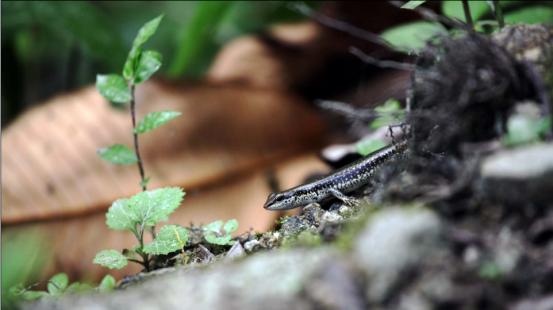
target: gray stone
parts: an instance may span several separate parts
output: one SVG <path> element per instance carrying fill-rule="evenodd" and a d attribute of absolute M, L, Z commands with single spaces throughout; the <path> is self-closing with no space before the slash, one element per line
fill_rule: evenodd
<path fill-rule="evenodd" d="M 433 212 L 427 209 L 411 207 L 412 208 L 395 208 L 385 209 L 372 216 L 367 226 L 360 234 L 355 245 L 354 256 L 359 266 L 366 274 L 369 280 L 367 294 L 370 301 L 379 302 L 385 299 L 391 292 L 392 287 L 400 281 L 402 273 L 419 263 L 435 250 L 439 249 L 442 226 L 438 216 Z"/>
<path fill-rule="evenodd" d="M 552 201 L 553 195 L 553 144 L 539 144 L 517 149 L 500 151 L 484 159 L 481 166 L 482 186 L 482 191 L 485 196 L 494 200 L 512 204 L 518 204 L 526 202 L 540 202 L 547 203 Z"/>
<path fill-rule="evenodd" d="M 312 278 L 337 279 L 346 284 L 345 288 L 333 290 L 329 286 L 319 285 L 326 292 L 323 300 L 318 294 L 316 300 L 330 302 L 343 299 L 339 295 L 349 290 L 353 285 L 347 274 L 338 275 L 336 271 L 346 272 L 345 268 L 339 267 L 335 270 L 331 266 L 340 260 L 335 252 L 327 248 L 321 248 L 314 250 L 302 250 L 276 251 L 258 254 L 237 262 L 221 262 L 205 268 L 178 268 L 171 272 L 148 279 L 141 283 L 112 293 L 68 296 L 60 299 L 43 299 L 36 303 L 24 305 L 26 309 L 193 309 L 305 309 L 312 305 L 314 293 L 306 296 L 304 287 L 314 283 Z M 330 274 L 324 270 L 329 269 Z"/>

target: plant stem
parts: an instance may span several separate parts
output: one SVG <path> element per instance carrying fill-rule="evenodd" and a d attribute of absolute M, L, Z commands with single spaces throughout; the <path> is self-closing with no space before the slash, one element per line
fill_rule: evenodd
<path fill-rule="evenodd" d="M 144 244 L 143 240 L 144 232 L 144 226 L 140 225 L 139 238 L 140 251 L 139 255 L 141 256 L 143 260 L 143 265 L 147 272 L 150 271 L 149 264 L 149 256 L 148 254 L 143 252 Z"/>
<path fill-rule="evenodd" d="M 127 258 L 128 261 L 136 263 L 141 265 L 144 266 L 144 262 L 141 261 L 136 259 Z"/>
<path fill-rule="evenodd" d="M 494 14 L 497 21 L 500 29 L 504 27 L 504 20 L 502 10 L 501 6 L 500 8 L 499 0 L 493 0 L 493 4 Z"/>
<path fill-rule="evenodd" d="M 463 9 L 465 17 L 465 19 L 468 25 L 473 29 L 474 29 L 474 25 L 471 14 L 469 5 L 468 0 L 462 0 Z"/>
<path fill-rule="evenodd" d="M 143 165 L 139 149 L 138 135 L 135 131 L 136 126 L 135 91 L 135 85 L 132 83 L 130 87 L 131 93 L 130 110 L 131 114 L 133 130 L 134 147 L 137 158 L 137 164 L 139 171 L 141 179 L 141 186 L 143 191 L 146 191 L 146 187 L 145 176 Z"/>

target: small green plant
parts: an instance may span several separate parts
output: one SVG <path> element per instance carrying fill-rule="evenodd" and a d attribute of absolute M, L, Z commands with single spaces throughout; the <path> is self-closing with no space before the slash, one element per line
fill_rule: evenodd
<path fill-rule="evenodd" d="M 17 299 L 28 301 L 35 300 L 44 297 L 58 297 L 67 294 L 89 292 L 95 290 L 99 292 L 108 292 L 113 290 L 116 285 L 116 281 L 111 275 L 107 275 L 103 278 L 98 286 L 94 288 L 93 286 L 85 283 L 76 282 L 69 284 L 69 280 L 67 274 L 63 273 L 59 273 L 49 278 L 46 291 L 32 290 L 28 286 L 27 288 L 20 284 L 11 288 L 10 293 Z"/>
<path fill-rule="evenodd" d="M 515 146 L 537 142 L 542 140 L 548 132 L 550 132 L 552 126 L 550 117 L 539 117 L 537 118 L 522 114 L 512 114 L 507 121 L 507 131 L 502 139 L 502 143 L 506 146 Z"/>
<path fill-rule="evenodd" d="M 500 279 L 503 275 L 503 271 L 501 269 L 499 265 L 492 261 L 488 261 L 486 262 L 485 262 L 479 267 L 478 272 L 479 277 L 489 280 L 496 280 Z"/>
<path fill-rule="evenodd" d="M 146 81 L 162 66 L 162 55 L 156 51 L 150 50 L 143 50 L 143 46 L 156 31 L 161 20 L 162 15 L 144 24 L 138 32 L 123 68 L 122 75 L 115 74 L 101 75 L 97 76 L 96 86 L 100 93 L 109 101 L 116 105 L 130 105 L 130 112 L 133 128 L 134 151 L 122 144 L 116 144 L 98 151 L 100 158 L 115 164 L 127 165 L 136 163 L 139 171 L 141 192 L 129 198 L 120 199 L 113 202 L 106 215 L 106 225 L 113 230 L 129 231 L 135 236 L 139 244 L 132 249 L 128 249 L 121 251 L 110 249 L 100 251 L 94 258 L 93 262 L 114 270 L 125 267 L 129 261 L 141 264 L 147 272 L 151 269 L 151 264 L 156 255 L 162 255 L 181 250 L 186 244 L 188 240 L 188 231 L 184 228 L 177 225 L 169 225 L 161 227 L 159 233 L 155 234 L 155 227 L 159 222 L 168 220 L 168 216 L 180 205 L 185 194 L 182 189 L 174 187 L 161 188 L 153 190 L 147 190 L 148 181 L 140 154 L 139 141 L 138 136 L 151 131 L 179 116 L 181 112 L 171 111 L 161 111 L 148 113 L 137 125 L 135 106 L 135 86 Z M 144 244 L 144 234 L 149 231 L 152 235 L 153 241 L 148 244 Z"/>
<path fill-rule="evenodd" d="M 368 125 L 372 129 L 377 129 L 386 126 L 395 125 L 401 123 L 405 117 L 405 111 L 398 100 L 394 99 L 389 99 L 383 104 L 378 106 L 373 110 L 377 113 L 377 117 Z M 375 138 L 369 138 L 367 139 L 362 139 L 356 143 L 356 148 L 358 153 L 365 156 L 387 145 L 385 141 Z"/>
<path fill-rule="evenodd" d="M 520 1 L 500 1 L 496 0 L 484 1 L 474 1 L 462 0 L 460 1 L 441 1 L 441 10 L 447 18 L 464 22 L 476 31 L 486 33 L 490 33 L 502 28 L 506 24 L 526 23 L 529 24 L 540 23 L 553 24 L 553 7 L 539 3 L 531 3 L 522 6 Z M 399 25 L 385 30 L 380 35 L 389 45 L 399 51 L 413 53 L 417 53 L 425 46 L 427 41 L 441 34 L 447 34 L 448 30 L 443 25 L 436 21 L 416 21 Z M 427 1 L 425 0 L 412 0 L 404 3 L 400 8 L 412 10 L 416 10 Z M 449 33 L 455 33 L 457 29 L 451 29 Z M 489 16 L 493 16 L 493 19 L 485 19 Z"/>
<path fill-rule="evenodd" d="M 216 245 L 231 245 L 235 243 L 232 240 L 232 233 L 238 229 L 238 222 L 236 219 L 232 219 L 225 222 L 221 220 L 215 221 L 202 227 L 204 239 L 209 243 Z"/>

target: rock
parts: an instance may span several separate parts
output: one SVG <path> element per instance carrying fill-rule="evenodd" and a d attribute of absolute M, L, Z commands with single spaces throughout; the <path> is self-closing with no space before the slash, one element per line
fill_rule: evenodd
<path fill-rule="evenodd" d="M 520 261 L 522 257 L 524 248 L 521 238 L 518 234 L 514 234 L 508 227 L 504 227 L 499 233 L 495 244 L 493 253 L 494 257 L 494 261 L 497 266 L 502 274 L 509 274 L 514 271 Z"/>
<path fill-rule="evenodd" d="M 401 275 L 411 267 L 419 263 L 434 251 L 439 248 L 442 225 L 437 215 L 430 210 L 419 208 L 393 208 L 383 210 L 373 216 L 368 223 L 367 227 L 361 232 L 355 244 L 354 255 L 356 261 L 359 266 L 366 274 L 370 282 L 367 289 L 367 294 L 370 301 L 375 302 L 383 301 L 389 295 L 391 290 L 401 279 Z"/>
<path fill-rule="evenodd" d="M 322 304 L 334 305 L 338 301 L 344 301 L 344 305 L 352 305 L 352 309 L 362 309 L 352 295 L 356 293 L 352 275 L 344 266 L 334 266 L 339 259 L 336 251 L 326 248 L 319 248 L 315 250 L 300 249 L 262 253 L 252 256 L 247 259 L 233 262 L 220 262 L 207 268 L 178 268 L 171 272 L 150 278 L 139 284 L 112 293 L 65 296 L 59 299 L 45 298 L 35 303 L 25 305 L 25 309 L 131 309 L 135 310 L 146 309 L 260 309 L 307 309 L 315 301 Z M 332 283 L 328 283 L 329 279 L 333 279 L 339 287 L 332 288 Z M 316 289 L 324 290 L 324 297 L 317 293 Z M 346 309 L 342 307 L 335 308 L 330 309 Z"/>
<path fill-rule="evenodd" d="M 230 260 L 242 257 L 246 254 L 244 247 L 242 246 L 240 242 L 236 242 L 226 254 L 225 257 L 225 259 L 229 259 Z"/>
<path fill-rule="evenodd" d="M 343 217 L 337 213 L 335 212 L 330 212 L 326 211 L 322 216 L 322 219 L 321 217 L 322 222 L 327 223 L 334 224 L 339 223 L 343 221 Z"/>
<path fill-rule="evenodd" d="M 312 308 L 317 309 L 345 309 L 343 310 L 367 309 L 366 302 L 364 301 L 362 289 L 357 284 L 353 276 L 354 272 L 351 267 L 344 261 L 342 262 L 334 262 L 322 269 L 309 281 L 304 289 L 305 293 L 312 302 Z"/>
<path fill-rule="evenodd" d="M 535 65 L 543 77 L 549 74 L 551 66 L 553 66 L 553 27 L 545 25 L 510 25 L 505 27 L 500 31 L 496 33 L 492 36 L 493 40 L 512 54 L 517 60 L 529 62 Z"/>
<path fill-rule="evenodd" d="M 511 307 L 508 309 L 513 310 L 548 310 L 553 309 L 553 294 L 551 294 L 546 296 L 538 298 L 522 300 Z"/>
<path fill-rule="evenodd" d="M 258 246 L 259 248 L 260 242 L 258 240 L 254 239 L 253 240 L 247 241 L 244 245 L 244 247 L 247 252 L 251 252 L 255 250 Z"/>
<path fill-rule="evenodd" d="M 552 201 L 553 195 L 553 156 L 553 144 L 549 143 L 547 144 L 540 144 L 517 149 L 501 151 L 489 156 L 483 160 L 480 171 L 482 179 L 481 190 L 484 195 L 490 199 L 514 205 L 531 202 L 540 203 L 548 203 Z"/>

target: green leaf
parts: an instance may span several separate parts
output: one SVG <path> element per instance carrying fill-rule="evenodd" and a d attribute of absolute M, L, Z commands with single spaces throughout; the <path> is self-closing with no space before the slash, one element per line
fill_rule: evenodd
<path fill-rule="evenodd" d="M 233 7 L 238 2 L 228 1 L 202 1 L 197 4 L 194 14 L 191 19 L 186 24 L 176 47 L 175 55 L 169 69 L 170 76 L 175 77 L 181 76 L 184 72 L 188 73 L 198 60 L 213 43 L 213 34 L 217 33 L 219 27 Z"/>
<path fill-rule="evenodd" d="M 504 14 L 504 18 L 506 23 L 510 24 L 523 23 L 529 24 L 544 23 L 549 25 L 553 24 L 553 7 L 544 5 L 538 5 L 534 6 L 530 6 L 526 7 Z"/>
<path fill-rule="evenodd" d="M 42 291 L 26 290 L 20 294 L 23 300 L 30 301 L 38 299 L 42 297 L 49 296 L 48 292 Z"/>
<path fill-rule="evenodd" d="M 103 97 L 109 101 L 115 103 L 128 103 L 131 99 L 131 94 L 127 84 L 125 80 L 120 76 L 116 74 L 101 75 L 99 74 L 96 78 L 96 87 Z"/>
<path fill-rule="evenodd" d="M 113 291 L 113 290 L 116 286 L 116 281 L 114 277 L 108 274 L 109 275 L 104 276 L 97 288 L 99 292 L 103 293 Z"/>
<path fill-rule="evenodd" d="M 227 245 L 231 243 L 232 239 L 231 235 L 223 235 L 221 236 L 213 232 L 206 232 L 204 235 L 206 241 L 212 244 L 219 245 Z"/>
<path fill-rule="evenodd" d="M 154 190 L 141 192 L 135 195 L 129 199 L 128 203 L 131 209 L 134 214 L 134 218 L 138 220 L 140 225 L 149 226 L 155 226 L 158 222 L 167 220 L 169 215 L 179 206 L 185 194 L 181 188 L 174 187 L 172 188 L 162 188 Z"/>
<path fill-rule="evenodd" d="M 538 119 L 528 116 L 520 114 L 510 116 L 507 122 L 507 132 L 502 141 L 505 146 L 513 146 L 531 143 L 534 142 L 539 141 L 543 135 L 549 131 L 551 127 L 551 119 L 550 117 Z"/>
<path fill-rule="evenodd" d="M 233 243 L 232 240 L 231 231 L 227 231 L 226 228 L 232 230 L 236 230 L 238 226 L 238 222 L 235 220 L 229 220 L 223 227 L 223 221 L 219 220 L 208 224 L 203 227 L 204 233 L 204 237 L 206 241 L 212 244 L 221 245 L 228 245 Z"/>
<path fill-rule="evenodd" d="M 106 223 L 109 228 L 116 230 L 134 230 L 139 221 L 129 205 L 129 199 L 120 199 L 113 202 L 106 215 Z"/>
<path fill-rule="evenodd" d="M 135 133 L 141 134 L 148 132 L 161 126 L 177 117 L 181 115 L 181 113 L 176 111 L 158 111 L 156 112 L 152 112 L 146 115 L 143 120 L 140 121 L 135 129 Z"/>
<path fill-rule="evenodd" d="M 13 286 L 9 289 L 9 293 L 17 299 L 18 297 L 24 300 L 28 301 L 35 300 L 42 297 L 50 295 L 47 292 L 43 291 L 39 291 L 29 290 L 24 287 L 22 283 L 21 283 L 14 286 Z M 8 296 L 2 296 L 2 298 L 3 298 Z"/>
<path fill-rule="evenodd" d="M 228 220 L 224 225 L 223 229 L 224 229 L 226 233 L 230 234 L 237 230 L 239 225 L 237 220 L 235 219 L 230 219 L 232 220 Z"/>
<path fill-rule="evenodd" d="M 67 288 L 64 293 L 69 293 L 71 294 L 76 293 L 80 293 L 87 292 L 93 290 L 93 287 L 90 285 L 86 283 L 75 282 L 70 285 Z"/>
<path fill-rule="evenodd" d="M 118 251 L 112 249 L 110 250 L 103 250 L 97 253 L 93 261 L 96 265 L 97 264 L 101 265 L 110 269 L 120 269 L 126 266 L 128 262 L 127 258 Z"/>
<path fill-rule="evenodd" d="M 58 296 L 62 294 L 65 290 L 67 288 L 68 284 L 69 283 L 67 274 L 63 273 L 58 273 L 49 279 L 47 286 L 47 289 L 50 295 L 54 296 Z"/>
<path fill-rule="evenodd" d="M 442 1 L 442 11 L 444 15 L 450 18 L 457 19 L 461 21 L 466 23 L 465 16 L 462 4 L 462 1 Z M 469 1 L 469 6 L 471 14 L 473 20 L 476 21 L 483 17 L 487 13 L 491 10 L 486 2 L 487 1 Z"/>
<path fill-rule="evenodd" d="M 427 1 L 425 0 L 410 0 L 412 1 L 408 1 L 401 6 L 402 9 L 408 9 L 412 10 L 425 3 Z"/>
<path fill-rule="evenodd" d="M 387 145 L 385 142 L 380 139 L 366 139 L 358 142 L 356 145 L 357 152 L 363 156 L 366 156 L 378 150 Z"/>
<path fill-rule="evenodd" d="M 215 233 L 220 233 L 223 226 L 223 222 L 222 220 L 218 220 L 205 225 L 204 225 L 203 229 L 206 231 L 217 232 Z"/>
<path fill-rule="evenodd" d="M 156 51 L 148 50 L 141 53 L 137 66 L 134 81 L 135 85 L 141 83 L 147 80 L 161 67 L 162 61 L 162 55 Z"/>
<path fill-rule="evenodd" d="M 390 28 L 379 35 L 393 47 L 399 51 L 408 52 L 412 51 L 416 52 L 425 46 L 426 42 L 440 33 L 447 33 L 444 27 L 437 23 L 421 21 L 409 23 Z"/>
<path fill-rule="evenodd" d="M 392 125 L 390 124 L 398 123 L 402 121 L 404 117 L 404 112 L 399 101 L 395 99 L 388 99 L 385 103 L 381 105 L 376 107 L 375 110 L 379 115 L 375 120 L 370 123 L 370 128 L 375 129 L 385 126 Z"/>
<path fill-rule="evenodd" d="M 144 246 L 144 252 L 147 253 L 157 255 L 162 255 L 177 251 L 182 249 L 186 244 L 188 240 L 188 231 L 184 228 L 177 225 L 167 225 L 162 227 L 156 236 L 155 240 L 151 243 Z"/>
<path fill-rule="evenodd" d="M 134 81 L 135 79 L 137 68 L 140 58 L 143 53 L 141 48 L 146 42 L 156 31 L 164 15 L 161 15 L 146 23 L 142 26 L 134 40 L 133 45 L 130 51 L 126 61 L 124 65 L 123 74 L 124 78 L 128 81 Z"/>
<path fill-rule="evenodd" d="M 150 38 L 150 37 L 154 35 L 160 23 L 163 18 L 163 14 L 145 23 L 139 30 L 137 35 L 134 40 L 133 44 L 133 48 L 137 48 L 140 47 L 147 42 Z"/>
<path fill-rule="evenodd" d="M 136 163 L 138 160 L 136 154 L 130 149 L 124 145 L 117 144 L 106 148 L 98 149 L 98 153 L 101 158 L 107 161 L 115 164 L 124 165 L 128 165 Z"/>
<path fill-rule="evenodd" d="M 484 262 L 480 267 L 478 271 L 478 275 L 482 278 L 490 280 L 496 280 L 500 278 L 503 274 L 503 272 L 500 267 L 499 265 L 498 265 L 494 262 Z"/>

